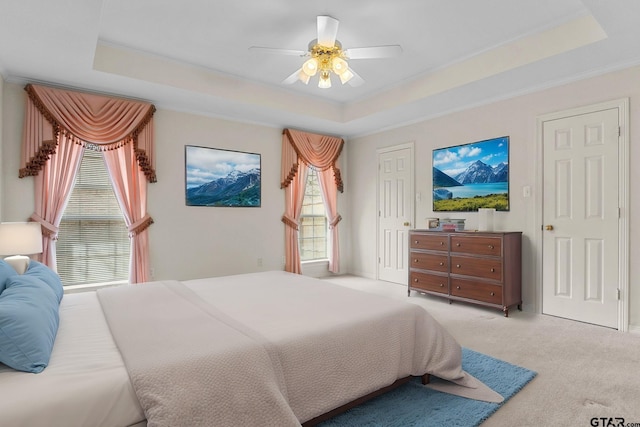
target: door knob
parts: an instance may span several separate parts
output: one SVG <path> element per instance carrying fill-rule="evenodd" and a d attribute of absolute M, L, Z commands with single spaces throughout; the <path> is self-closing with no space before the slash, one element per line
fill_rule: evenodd
<path fill-rule="evenodd" d="M 553 225 L 546 225 L 545 228 L 548 231 L 552 231 L 554 229 Z"/>

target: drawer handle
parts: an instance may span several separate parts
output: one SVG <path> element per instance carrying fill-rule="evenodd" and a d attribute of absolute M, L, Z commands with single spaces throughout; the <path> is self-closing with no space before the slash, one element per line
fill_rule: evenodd
<path fill-rule="evenodd" d="M 459 268 L 462 266 L 459 264 L 457 264 L 456 267 Z"/>
<path fill-rule="evenodd" d="M 456 286 L 456 289 L 460 290 L 460 286 Z"/>
<path fill-rule="evenodd" d="M 418 282 L 419 280 L 416 278 L 414 278 L 414 282 Z"/>
<path fill-rule="evenodd" d="M 417 263 L 420 261 L 418 259 L 414 259 L 414 262 Z"/>
<path fill-rule="evenodd" d="M 488 248 L 492 250 L 494 249 L 494 246 L 492 245 L 488 245 Z"/>
<path fill-rule="evenodd" d="M 492 273 L 495 272 L 495 268 L 491 268 L 490 270 Z"/>
<path fill-rule="evenodd" d="M 415 244 L 419 244 L 419 240 L 415 240 L 414 242 Z"/>
<path fill-rule="evenodd" d="M 490 296 L 495 296 L 495 293 L 494 292 L 490 292 Z"/>
<path fill-rule="evenodd" d="M 439 265 L 442 266 L 445 264 L 442 262 L 440 262 Z"/>
<path fill-rule="evenodd" d="M 443 287 L 444 287 L 444 283 L 443 285 L 442 283 L 438 286 Z"/>
<path fill-rule="evenodd" d="M 456 246 L 459 247 L 462 245 L 460 243 L 456 243 Z"/>
<path fill-rule="evenodd" d="M 440 245 L 443 246 L 444 246 L 444 242 L 442 241 L 440 241 Z"/>

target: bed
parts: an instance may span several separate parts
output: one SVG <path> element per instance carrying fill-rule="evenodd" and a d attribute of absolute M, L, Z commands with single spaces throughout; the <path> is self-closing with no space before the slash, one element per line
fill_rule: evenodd
<path fill-rule="evenodd" d="M 16 371 L 0 363 L 0 425 L 23 426 L 217 426 L 258 425 L 289 426 L 312 425 L 332 411 L 408 377 L 430 374 L 447 380 L 469 397 L 489 400 L 497 398 L 493 392 L 461 369 L 461 347 L 424 309 L 416 305 L 341 287 L 316 279 L 279 271 L 183 281 L 165 281 L 103 289 L 97 292 L 64 295 L 59 308 L 59 325 L 48 366 L 38 374 Z"/>

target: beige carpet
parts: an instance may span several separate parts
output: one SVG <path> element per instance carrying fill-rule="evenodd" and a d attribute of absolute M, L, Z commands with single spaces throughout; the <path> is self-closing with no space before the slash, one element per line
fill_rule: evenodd
<path fill-rule="evenodd" d="M 408 301 L 425 307 L 463 346 L 538 372 L 537 377 L 486 421 L 482 427 L 512 426 L 591 426 L 591 418 L 624 418 L 625 423 L 640 423 L 640 336 L 549 316 L 511 310 L 509 318 L 504 318 L 501 312 L 478 306 L 460 303 L 449 304 L 447 300 L 413 293 L 408 299 L 406 287 L 396 284 L 350 276 L 338 276 L 326 280 L 348 287 Z"/>

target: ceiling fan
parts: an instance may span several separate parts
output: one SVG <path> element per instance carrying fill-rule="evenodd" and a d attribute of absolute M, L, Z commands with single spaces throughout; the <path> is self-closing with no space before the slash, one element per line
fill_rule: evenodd
<path fill-rule="evenodd" d="M 318 88 L 331 88 L 331 73 L 337 75 L 342 83 L 348 83 L 352 86 L 358 86 L 365 82 L 348 64 L 348 60 L 375 58 L 387 58 L 399 55 L 402 51 L 401 45 L 390 45 L 343 49 L 341 43 L 336 39 L 339 23 L 338 19 L 328 16 L 317 16 L 317 38 L 308 43 L 308 51 L 251 46 L 249 50 L 269 53 L 309 57 L 302 66 L 283 81 L 284 84 L 292 84 L 298 81 L 308 84 L 311 78 L 317 74 L 319 75 Z"/>

